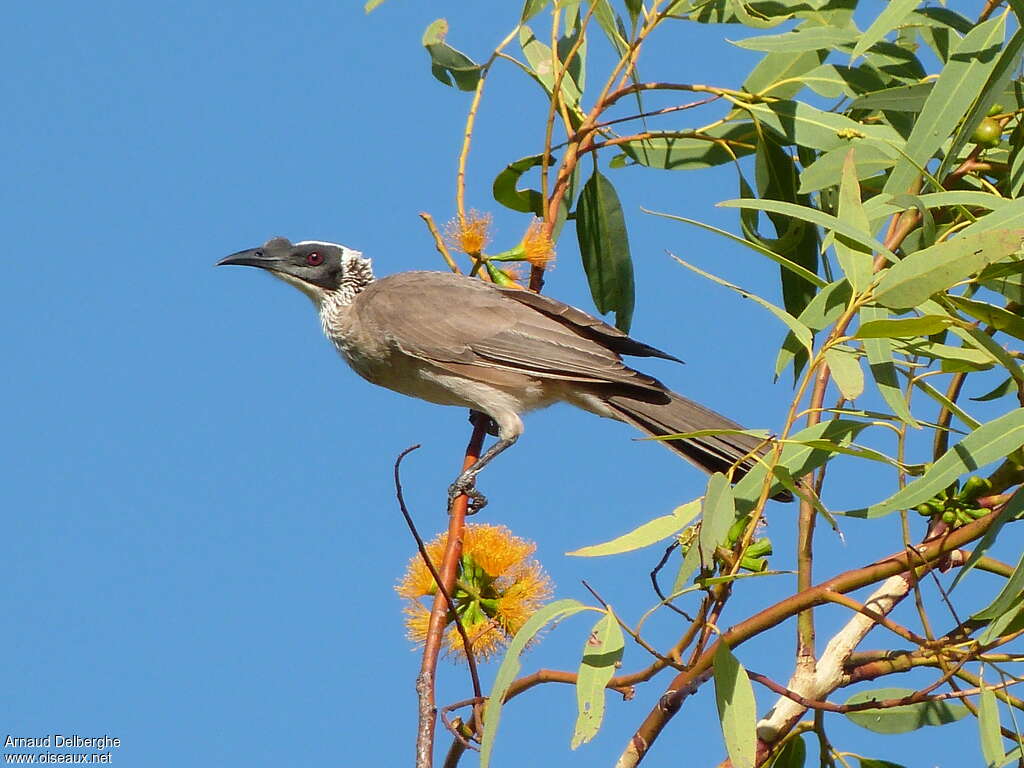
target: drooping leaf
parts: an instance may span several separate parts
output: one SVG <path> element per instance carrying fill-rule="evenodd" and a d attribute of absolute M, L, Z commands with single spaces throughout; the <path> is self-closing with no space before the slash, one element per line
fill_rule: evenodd
<path fill-rule="evenodd" d="M 963 705 L 942 701 L 931 701 L 893 707 L 885 709 L 870 709 L 845 713 L 847 718 L 859 726 L 877 733 L 890 734 L 906 733 L 927 726 L 944 725 L 961 719 L 969 714 L 969 710 Z M 900 688 L 881 688 L 857 693 L 846 699 L 846 705 L 903 698 L 916 692 L 912 689 Z"/>
<path fill-rule="evenodd" d="M 929 500 L 964 474 L 977 472 L 980 468 L 991 462 L 1006 456 L 1024 444 L 1024 409 L 1016 409 L 979 427 L 953 446 L 928 469 L 923 476 L 917 478 L 885 500 L 868 508 L 849 511 L 843 514 L 855 517 L 872 518 L 882 516 L 899 509 L 908 509 Z"/>
<path fill-rule="evenodd" d="M 487 768 L 491 756 L 504 702 L 504 698 L 521 668 L 520 656 L 530 641 L 548 624 L 590 609 L 578 601 L 571 599 L 563 599 L 545 605 L 530 617 L 512 639 L 497 673 L 486 707 L 486 714 L 480 752 L 480 768 Z"/>
<path fill-rule="evenodd" d="M 978 718 L 979 738 L 982 754 L 987 768 L 998 768 L 1003 765 L 1004 755 L 1002 736 L 1000 730 L 1000 721 L 997 701 L 994 691 L 989 688 L 983 688 L 978 701 Z"/>
<path fill-rule="evenodd" d="M 845 147 L 839 147 L 824 153 L 813 163 L 801 172 L 799 192 L 808 193 L 835 185 L 839 179 L 849 150 Z M 856 179 L 864 179 L 886 170 L 895 164 L 898 153 L 887 145 L 859 143 L 856 148 Z"/>
<path fill-rule="evenodd" d="M 702 507 L 702 519 L 697 544 L 702 554 L 702 562 L 709 563 L 717 546 L 722 543 L 735 520 L 735 503 L 731 487 L 725 475 L 721 473 L 715 473 L 710 476 Z"/>
<path fill-rule="evenodd" d="M 571 743 L 572 750 L 596 737 L 602 723 L 605 705 L 605 688 L 608 682 L 615 674 L 616 666 L 621 660 L 624 648 L 623 634 L 615 615 L 609 610 L 596 624 L 587 639 L 578 671 L 576 689 L 578 715 Z"/>
<path fill-rule="evenodd" d="M 804 768 L 806 759 L 806 746 L 802 737 L 798 735 L 787 740 L 783 747 L 768 768 Z"/>
<path fill-rule="evenodd" d="M 850 348 L 838 345 L 827 348 L 824 355 L 826 362 L 829 366 L 836 384 L 845 399 L 851 401 L 856 400 L 864 391 L 864 375 L 860 365 L 858 356 Z"/>
<path fill-rule="evenodd" d="M 852 297 L 852 290 L 845 277 L 830 284 L 819 291 L 798 317 L 799 321 L 815 333 L 834 323 L 846 309 Z M 801 345 L 792 333 L 788 333 L 783 342 L 776 360 L 775 377 L 779 376 L 791 362 L 795 362 L 795 375 L 798 375 L 807 361 L 806 348 Z"/>
<path fill-rule="evenodd" d="M 960 41 L 935 83 L 907 141 L 906 156 L 899 161 L 884 186 L 884 191 L 893 194 L 907 193 L 922 168 L 947 139 L 977 97 L 996 61 L 997 54 L 1004 35 L 1004 27 L 1001 17 L 980 23 Z"/>
<path fill-rule="evenodd" d="M 704 271 L 674 256 L 675 260 L 684 266 L 712 281 L 729 288 L 735 291 L 745 298 L 749 298 L 769 311 L 784 323 L 804 347 L 810 352 L 812 341 L 811 332 L 795 318 L 784 310 L 762 298 L 742 288 Z"/>
<path fill-rule="evenodd" d="M 680 222 L 694 225 L 722 236 L 736 243 L 751 249 L 765 256 L 787 270 L 820 288 L 826 287 L 827 283 L 813 272 L 758 243 L 739 237 L 732 233 L 706 223 L 685 217 L 653 211 L 641 208 L 644 213 Z"/>
<path fill-rule="evenodd" d="M 615 312 L 617 328 L 628 333 L 634 307 L 634 278 L 625 221 L 621 205 L 613 184 L 596 169 L 584 186 L 576 210 L 576 228 L 582 260 L 596 307 L 602 313 Z"/>
<path fill-rule="evenodd" d="M 519 180 L 527 171 L 542 164 L 544 155 L 533 155 L 518 160 L 508 165 L 494 180 L 492 191 L 495 200 L 505 206 L 513 210 L 526 213 L 532 213 L 539 217 L 543 217 L 543 198 L 540 192 L 533 190 L 520 190 L 517 186 Z"/>
<path fill-rule="evenodd" d="M 869 364 L 869 370 L 883 398 L 895 415 L 916 429 L 919 425 L 910 412 L 899 382 L 893 357 L 892 343 L 887 338 L 864 338 L 863 345 Z M 888 321 L 889 315 L 888 311 L 882 307 L 870 305 L 862 308 L 860 315 L 862 328 L 874 322 Z"/>
<path fill-rule="evenodd" d="M 862 323 L 854 336 L 860 339 L 889 338 L 911 338 L 934 335 L 946 329 L 955 322 L 950 318 L 942 315 L 927 315 L 918 317 L 891 319 L 874 320 Z"/>
<path fill-rule="evenodd" d="M 727 123 L 709 129 L 701 135 L 707 138 L 681 137 L 658 137 L 623 143 L 619 148 L 630 158 L 641 165 L 662 170 L 693 170 L 711 167 L 731 162 L 736 158 L 751 154 L 754 150 L 752 144 L 756 134 L 752 124 L 744 121 Z M 715 139 L 738 143 L 728 149 Z"/>
<path fill-rule="evenodd" d="M 591 557 L 604 556 L 632 551 L 654 544 L 672 536 L 688 526 L 701 510 L 701 501 L 697 499 L 675 509 L 671 514 L 658 517 L 643 524 L 631 531 L 605 543 L 584 547 L 566 554 L 572 556 Z"/>
<path fill-rule="evenodd" d="M 841 445 L 846 445 L 868 426 L 867 422 L 844 419 L 836 419 L 823 422 L 792 434 L 782 449 L 779 465 L 784 467 L 794 479 L 798 480 L 822 465 L 834 454 L 832 450 L 801 444 L 808 441 L 825 440 Z M 737 514 L 742 515 L 751 511 L 760 494 L 765 477 L 765 465 L 757 464 L 733 488 Z M 770 495 L 778 494 L 783 488 L 777 481 L 772 483 Z"/>
<path fill-rule="evenodd" d="M 986 393 L 980 396 L 969 398 L 977 402 L 986 402 L 998 399 L 1018 390 L 1014 382 L 1012 377 L 1007 377 L 998 385 Z"/>
<path fill-rule="evenodd" d="M 520 21 L 525 24 L 528 21 L 543 10 L 552 0 L 526 0 L 523 9 Z"/>
<path fill-rule="evenodd" d="M 910 13 L 918 4 L 921 0 L 891 0 L 878 15 L 869 27 L 857 40 L 851 55 L 851 61 L 859 57 L 894 29 L 899 26 Z"/>
<path fill-rule="evenodd" d="M 951 295 L 946 299 L 962 311 L 996 329 L 1002 331 L 1024 341 L 1024 318 L 1004 308 L 987 303 L 959 296 Z"/>
<path fill-rule="evenodd" d="M 1018 252 L 1024 239 L 1024 229 L 1009 230 L 1005 229 L 972 234 L 965 234 L 915 252 L 887 269 L 880 278 L 874 291 L 875 299 L 884 306 L 899 309 L 911 308 L 920 305 L 932 296 L 979 272 L 989 264 L 1009 258 Z"/>
<path fill-rule="evenodd" d="M 757 36 L 731 42 L 738 47 L 750 50 L 791 54 L 808 51 L 831 50 L 842 44 L 855 42 L 861 34 L 855 29 L 824 26 L 812 26 L 781 34 Z"/>
<path fill-rule="evenodd" d="M 871 235 L 870 224 L 861 201 L 861 195 L 855 163 L 855 148 L 850 148 L 843 166 L 839 194 L 838 218 L 846 224 L 861 231 L 867 236 Z M 854 291 L 859 294 L 867 288 L 871 281 L 873 260 L 871 251 L 860 244 L 851 240 L 836 232 L 834 245 L 839 262 Z"/>
<path fill-rule="evenodd" d="M 746 104 L 741 107 L 754 119 L 769 127 L 784 138 L 785 143 L 826 151 L 843 146 L 849 146 L 849 142 L 861 139 L 871 139 L 878 142 L 902 145 L 904 141 L 894 129 L 886 125 L 860 123 L 842 115 L 823 111 L 799 101 L 782 100 L 769 103 Z"/>
<path fill-rule="evenodd" d="M 521 47 L 533 74 L 549 95 L 553 93 L 557 76 L 554 67 L 552 52 L 550 47 L 536 38 L 530 27 L 523 25 L 519 33 Z M 580 89 L 570 74 L 566 73 L 562 76 L 559 86 L 560 95 L 564 102 L 571 107 L 578 105 L 581 95 Z"/>
<path fill-rule="evenodd" d="M 789 53 L 769 53 L 753 68 L 743 84 L 742 88 L 750 93 L 777 98 L 788 99 L 794 97 L 808 82 L 802 75 L 819 67 L 824 57 L 824 51 L 811 50 L 794 55 Z"/>
<path fill-rule="evenodd" d="M 465 91 L 475 91 L 481 75 L 481 67 L 465 54 L 444 42 L 449 29 L 447 20 L 441 18 L 429 25 L 422 38 L 422 43 L 430 56 L 432 64 L 432 74 L 443 84 L 456 87 Z"/>
<path fill-rule="evenodd" d="M 756 724 L 757 716 L 756 703 L 751 683 L 745 670 L 725 642 L 719 642 L 713 658 L 716 701 L 723 734 L 728 754 L 734 768 L 754 768 L 756 755 Z"/>
<path fill-rule="evenodd" d="M 736 199 L 719 202 L 718 207 L 745 208 L 778 212 L 798 218 L 834 231 L 867 248 L 883 253 L 893 262 L 897 261 L 896 256 L 883 244 L 874 238 L 867 235 L 858 228 L 850 226 L 836 217 L 810 206 L 772 200 L 748 199 Z"/>
<path fill-rule="evenodd" d="M 991 106 L 996 103 L 1006 85 L 1015 72 L 1019 71 L 1021 63 L 1021 52 L 1024 47 L 1024 30 L 1018 28 L 1001 51 L 994 65 L 989 68 L 986 80 L 966 117 L 959 126 L 937 172 L 938 177 L 942 178 L 953 166 L 953 162 L 976 129 L 982 120 L 986 117 Z M 999 41 L 1002 41 L 1001 29 Z"/>

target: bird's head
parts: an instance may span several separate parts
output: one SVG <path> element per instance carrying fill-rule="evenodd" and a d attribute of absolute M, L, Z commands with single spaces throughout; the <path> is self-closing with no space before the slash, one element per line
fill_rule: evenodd
<path fill-rule="evenodd" d="M 374 279 L 370 261 L 359 252 L 339 244 L 319 241 L 305 241 L 293 243 L 282 237 L 274 237 L 260 247 L 237 252 L 218 261 L 216 265 L 237 265 L 258 267 L 297 288 L 319 305 L 329 297 L 349 293 L 348 300 Z"/>

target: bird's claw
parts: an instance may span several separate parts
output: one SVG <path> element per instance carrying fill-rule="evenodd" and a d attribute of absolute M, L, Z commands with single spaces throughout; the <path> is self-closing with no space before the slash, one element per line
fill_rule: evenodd
<path fill-rule="evenodd" d="M 448 492 L 448 509 L 450 513 L 457 497 L 465 495 L 468 499 L 467 515 L 475 514 L 485 507 L 488 502 L 486 496 L 475 488 L 476 473 L 464 472 L 450 486 Z"/>

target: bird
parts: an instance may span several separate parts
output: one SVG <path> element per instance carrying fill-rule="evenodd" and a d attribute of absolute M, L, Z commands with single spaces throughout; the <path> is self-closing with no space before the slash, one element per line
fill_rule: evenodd
<path fill-rule="evenodd" d="M 476 488 L 477 474 L 524 433 L 522 414 L 563 401 L 594 414 L 630 424 L 651 437 L 710 431 L 719 433 L 658 441 L 707 473 L 722 472 L 737 480 L 754 466 L 765 449 L 765 441 L 741 432 L 741 425 L 671 390 L 662 382 L 623 363 L 623 356 L 654 357 L 682 363 L 674 356 L 642 342 L 582 310 L 545 295 L 451 272 L 407 271 L 376 279 L 371 260 L 357 250 L 332 242 L 309 240 L 294 242 L 275 236 L 259 247 L 236 252 L 218 261 L 217 266 L 236 265 L 260 268 L 305 294 L 317 308 L 324 333 L 350 367 L 371 383 L 433 403 L 466 407 L 491 419 L 497 439 L 449 488 L 449 505 L 464 493 L 476 512 L 488 502 Z"/>

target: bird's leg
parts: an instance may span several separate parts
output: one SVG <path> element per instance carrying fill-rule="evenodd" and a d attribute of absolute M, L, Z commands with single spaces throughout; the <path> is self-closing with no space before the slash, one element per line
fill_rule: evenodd
<path fill-rule="evenodd" d="M 469 421 L 475 427 L 483 425 L 484 431 L 488 434 L 495 437 L 499 436 L 499 428 L 496 421 L 486 414 L 470 408 L 469 415 Z"/>
<path fill-rule="evenodd" d="M 497 440 L 474 464 L 459 475 L 449 488 L 448 495 L 448 508 L 450 512 L 455 499 L 462 494 L 469 497 L 470 514 L 474 514 L 482 509 L 487 503 L 487 499 L 475 486 L 476 477 L 479 472 L 498 455 L 515 443 L 519 436 L 515 436 L 510 438 Z"/>

